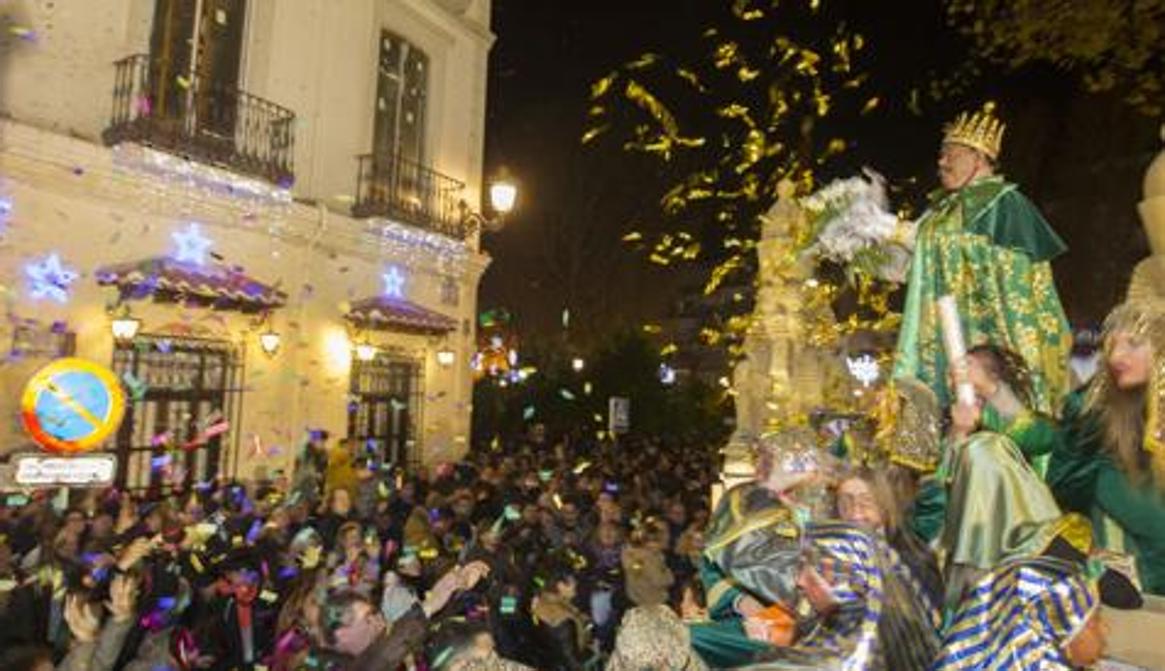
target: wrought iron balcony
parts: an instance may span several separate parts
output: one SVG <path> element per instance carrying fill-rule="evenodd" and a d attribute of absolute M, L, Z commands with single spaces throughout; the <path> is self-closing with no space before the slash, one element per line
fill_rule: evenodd
<path fill-rule="evenodd" d="M 172 70 L 167 63 L 143 54 L 135 54 L 115 62 L 112 120 L 102 136 L 107 145 L 135 142 L 198 161 L 222 166 L 238 172 L 263 178 L 279 185 L 290 186 L 294 179 L 293 158 L 295 114 L 287 108 L 235 88 L 222 86 L 197 75 L 189 79 L 167 76 Z"/>
<path fill-rule="evenodd" d="M 377 155 L 369 154 L 360 156 L 356 200 L 351 212 L 355 217 L 383 216 L 396 219 L 408 224 L 461 240 L 467 238 L 470 227 L 465 224 L 462 204 L 464 183 L 401 156 Z"/>

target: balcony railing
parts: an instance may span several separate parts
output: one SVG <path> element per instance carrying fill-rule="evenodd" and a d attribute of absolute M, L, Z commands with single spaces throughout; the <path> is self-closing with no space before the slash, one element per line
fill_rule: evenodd
<path fill-rule="evenodd" d="M 462 240 L 467 237 L 470 228 L 465 225 L 462 211 L 463 183 L 401 156 L 377 155 L 360 155 L 356 200 L 352 210 L 353 217 L 380 216 L 394 218 L 411 225 Z"/>
<path fill-rule="evenodd" d="M 295 114 L 287 108 L 232 87 L 225 87 L 196 75 L 190 79 L 168 76 L 172 71 L 168 64 L 143 54 L 136 54 L 116 61 L 112 119 L 102 136 L 107 145 L 129 142 L 141 143 L 167 152 L 263 178 L 279 185 L 290 186 L 294 179 L 293 158 Z"/>

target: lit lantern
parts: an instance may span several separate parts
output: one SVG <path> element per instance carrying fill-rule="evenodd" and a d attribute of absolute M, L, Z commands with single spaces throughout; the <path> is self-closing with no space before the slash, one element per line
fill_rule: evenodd
<path fill-rule="evenodd" d="M 267 356 L 274 356 L 279 350 L 281 343 L 281 337 L 279 333 L 269 329 L 259 335 L 259 340 L 261 348 Z"/>

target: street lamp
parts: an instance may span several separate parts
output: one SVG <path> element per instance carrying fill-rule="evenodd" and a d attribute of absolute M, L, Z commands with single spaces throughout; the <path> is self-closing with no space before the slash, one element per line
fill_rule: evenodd
<path fill-rule="evenodd" d="M 492 183 L 489 188 L 490 200 L 493 210 L 500 215 L 505 215 L 511 212 L 515 206 L 517 194 L 517 189 L 516 185 L 506 179 L 502 178 Z"/>
<path fill-rule="evenodd" d="M 452 366 L 456 358 L 455 352 L 451 349 L 447 347 L 443 347 L 436 352 L 436 360 L 439 365 L 446 368 Z"/>
<path fill-rule="evenodd" d="M 481 230 L 496 231 L 501 228 L 504 217 L 514 209 L 516 203 L 518 188 L 503 168 L 496 177 L 488 184 L 489 204 L 492 215 L 488 215 L 475 211 L 463 199 L 459 204 L 462 224 L 470 231 L 477 231 Z"/>
<path fill-rule="evenodd" d="M 121 313 L 112 319 L 110 326 L 113 337 L 118 342 L 125 343 L 132 342 L 141 328 L 141 321 L 133 316 L 128 305 L 125 305 Z"/>

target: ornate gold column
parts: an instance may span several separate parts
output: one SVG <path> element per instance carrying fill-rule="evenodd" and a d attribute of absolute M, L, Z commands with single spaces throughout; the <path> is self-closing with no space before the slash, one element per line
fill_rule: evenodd
<path fill-rule="evenodd" d="M 1151 255 L 1139 263 L 1134 270 L 1128 292 L 1128 298 L 1133 299 L 1147 291 L 1152 291 L 1152 287 L 1165 287 L 1165 150 L 1161 150 L 1146 171 L 1143 187 L 1143 198 L 1138 204 L 1138 211 L 1148 238 Z M 1161 130 L 1161 138 L 1165 142 L 1165 124 Z M 1159 289 L 1153 293 L 1159 294 L 1163 291 Z"/>
<path fill-rule="evenodd" d="M 807 345 L 808 336 L 804 327 L 805 302 L 802 291 L 807 282 L 813 281 L 813 263 L 811 259 L 798 257 L 794 252 L 798 234 L 805 225 L 805 214 L 797 202 L 793 183 L 784 179 L 778 186 L 778 200 L 763 218 L 762 236 L 757 246 L 759 276 L 756 302 L 744 343 L 744 356 L 734 369 L 733 378 L 736 406 L 736 429 L 724 450 L 725 462 L 719 485 L 713 490 L 713 505 L 722 491 L 754 477 L 752 446 L 758 437 L 786 420 L 808 412 L 822 403 L 824 390 L 824 362 L 822 356 Z"/>

